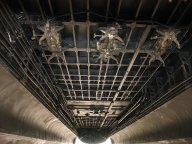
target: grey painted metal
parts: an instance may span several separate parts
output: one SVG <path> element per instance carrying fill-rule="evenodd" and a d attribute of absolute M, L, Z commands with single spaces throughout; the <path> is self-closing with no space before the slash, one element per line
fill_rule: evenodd
<path fill-rule="evenodd" d="M 112 136 L 112 138 L 117 144 L 132 143 L 150 143 L 148 142 L 155 143 L 168 143 L 189 143 L 191 142 L 192 132 L 192 107 L 191 103 L 192 99 L 191 93 L 192 95 L 192 88 L 186 90 L 170 101 L 166 103 L 154 111 L 145 116 L 131 125 L 125 128 Z M 165 141 L 160 141 L 163 140 Z"/>
<path fill-rule="evenodd" d="M 1 137 L 3 133 L 17 135 L 16 137 L 20 140 L 19 136 L 22 136 L 34 139 L 38 139 L 44 141 L 48 140 L 50 141 L 54 141 L 68 143 L 72 143 L 75 136 L 67 127 L 62 124 L 58 118 L 57 118 L 49 111 L 35 98 L 33 96 L 21 83 L 17 80 L 4 68 L 0 64 L 0 132 L 1 130 L 0 137 Z"/>
<path fill-rule="evenodd" d="M 64 143 L 51 141 L 45 140 L 34 138 L 22 136 L 21 135 L 11 134 L 1 133 L 0 131 L 0 143 L 3 144 L 71 144 L 69 143 Z"/>

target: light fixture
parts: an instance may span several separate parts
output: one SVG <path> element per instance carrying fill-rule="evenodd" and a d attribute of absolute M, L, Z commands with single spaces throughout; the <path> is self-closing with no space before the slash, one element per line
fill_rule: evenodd
<path fill-rule="evenodd" d="M 39 45 L 41 45 L 43 40 L 45 40 L 46 39 L 48 47 L 48 50 L 52 52 L 52 54 L 48 59 L 48 63 L 50 63 L 51 59 L 55 58 L 53 57 L 58 57 L 62 59 L 63 63 L 64 61 L 61 49 L 61 42 L 59 30 L 60 31 L 65 27 L 61 26 L 52 26 L 48 20 L 44 27 L 39 27 L 37 28 L 44 32 L 44 34 L 40 37 L 39 41 Z"/>
<path fill-rule="evenodd" d="M 154 49 L 151 54 L 150 52 L 149 55 L 151 55 L 151 57 L 149 61 L 149 65 L 156 60 L 159 60 L 163 65 L 164 67 L 165 65 L 164 61 L 161 56 L 165 53 L 166 53 L 168 48 L 169 48 L 174 42 L 176 46 L 179 50 L 181 47 L 181 46 L 177 38 L 177 35 L 181 32 L 180 30 L 172 29 L 170 30 L 156 30 L 156 31 L 158 35 L 159 36 L 155 35 L 157 36 L 150 38 L 153 40 L 155 40 Z"/>
<path fill-rule="evenodd" d="M 78 138 L 78 137 L 77 137 L 75 141 L 75 144 L 88 144 L 83 142 Z M 111 139 L 109 137 L 105 142 L 99 144 L 112 144 Z"/>
<path fill-rule="evenodd" d="M 97 51 L 99 52 L 99 56 L 97 58 L 96 63 L 99 60 L 103 60 L 101 61 L 106 62 L 110 59 L 114 60 L 118 65 L 118 61 L 115 56 L 119 55 L 119 54 L 122 50 L 121 48 L 117 48 L 118 45 L 122 45 L 121 46 L 125 45 L 123 39 L 119 36 L 118 35 L 118 29 L 121 27 L 118 25 L 114 26 L 108 27 L 98 30 L 103 34 L 99 35 L 94 34 L 94 38 L 96 37 L 100 37 L 100 38 L 97 42 Z"/>

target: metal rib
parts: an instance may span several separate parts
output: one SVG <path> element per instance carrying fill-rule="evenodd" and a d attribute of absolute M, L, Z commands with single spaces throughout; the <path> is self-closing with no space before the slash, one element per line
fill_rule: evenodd
<path fill-rule="evenodd" d="M 132 59 L 127 69 L 122 81 L 119 86 L 118 90 L 115 95 L 112 102 L 111 103 L 109 107 L 107 113 L 106 111 L 105 117 L 100 126 L 100 128 L 102 127 L 108 115 L 108 113 L 111 109 L 113 105 L 113 104 L 118 96 L 119 95 L 119 91 L 120 91 L 126 79 L 126 78 L 128 75 L 132 67 L 132 66 L 134 63 L 136 59 L 143 44 L 147 38 L 148 35 L 151 29 L 151 26 L 147 26 L 145 30 L 146 31 L 144 31 L 139 43 L 137 48 L 136 49 Z"/>
<path fill-rule="evenodd" d="M 111 91 L 113 88 L 116 81 L 117 83 L 116 78 L 117 80 L 119 70 L 122 65 L 122 63 L 125 53 L 123 53 L 119 64 L 115 75 L 114 78 L 113 82 L 111 86 Z M 125 49 L 127 49 L 128 44 L 130 40 L 131 36 L 136 25 L 135 23 L 133 26 L 134 27 L 132 27 L 126 42 L 126 44 L 124 48 Z M 109 99 L 111 92 L 109 92 L 108 99 Z"/>
<path fill-rule="evenodd" d="M 72 19 L 71 23 L 72 27 L 73 38 L 75 49 L 77 64 L 79 79 L 79 80 L 81 88 L 82 90 L 81 76 L 80 71 L 80 67 L 78 66 L 80 66 L 79 62 L 79 58 L 77 50 L 77 44 L 75 31 L 74 20 L 73 9 L 72 2 L 73 1 L 69 0 L 70 11 L 71 15 L 71 21 Z M 83 92 L 82 93 L 82 99 L 84 99 Z"/>

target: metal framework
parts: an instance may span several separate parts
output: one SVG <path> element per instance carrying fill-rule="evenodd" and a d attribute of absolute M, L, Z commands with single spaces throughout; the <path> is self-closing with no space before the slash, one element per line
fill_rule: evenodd
<path fill-rule="evenodd" d="M 76 129 L 81 128 L 94 128 L 99 129 L 108 128 L 110 135 L 120 130 L 126 126 L 132 123 L 176 95 L 185 88 L 191 86 L 192 64 L 191 56 L 192 54 L 192 49 L 188 46 L 191 39 L 191 17 L 189 22 L 182 17 L 191 15 L 192 1 L 185 2 L 181 0 L 173 2 L 170 6 L 166 0 L 160 0 L 152 2 L 150 15 L 144 15 L 140 12 L 150 4 L 145 0 L 137 0 L 137 9 L 132 16 L 128 14 L 124 17 L 125 10 L 132 1 L 123 0 L 115 1 L 113 0 L 99 1 L 100 5 L 93 6 L 95 3 L 89 0 L 83 0 L 81 8 L 78 7 L 79 3 L 70 0 L 66 0 L 62 3 L 67 12 L 62 13 L 62 9 L 58 9 L 58 3 L 51 0 L 43 1 L 36 0 L 34 5 L 40 10 L 37 12 L 29 9 L 29 5 L 20 0 L 13 9 L 12 5 L 16 2 L 8 1 L 9 6 L 3 1 L 0 2 L 0 14 L 2 17 L 0 23 L 1 29 L 0 33 L 1 37 L 0 41 L 1 45 L 0 57 L 2 61 L 19 81 L 24 85 L 54 114 L 66 125 L 76 133 Z M 106 63 L 102 61 L 95 62 L 93 55 L 97 53 L 96 48 L 96 40 L 92 38 L 96 30 L 101 26 L 107 26 L 107 23 L 118 22 L 124 27 L 120 33 L 121 38 L 125 41 L 124 52 L 118 56 L 118 65 L 113 60 L 109 59 Z M 47 61 L 51 54 L 45 46 L 39 46 L 37 40 L 32 40 L 32 28 L 38 32 L 37 27 L 46 23 L 46 19 L 50 19 L 56 23 L 61 23 L 64 27 L 61 33 L 63 62 L 58 58 L 53 58 L 52 62 L 48 63 Z M 182 29 L 179 38 L 182 49 L 178 51 L 174 45 L 163 57 L 165 64 L 164 68 L 160 62 L 155 62 L 149 66 L 150 55 L 149 54 L 153 49 L 153 44 L 149 38 L 154 34 L 157 27 L 164 28 L 172 27 Z M 166 5 L 163 9 L 167 8 L 172 10 L 167 18 L 157 13 L 162 12 L 162 3 Z M 97 13 L 97 7 L 103 7 L 107 8 L 105 12 Z M 15 42 L 11 42 L 7 34 L 8 31 Z M 178 9 L 183 9 L 182 13 L 179 13 L 179 19 L 175 20 L 178 15 Z M 134 20 L 126 20 L 128 15 Z M 132 8 L 130 14 L 134 12 Z M 180 85 L 179 89 L 174 89 Z M 84 10 L 83 13 L 80 9 Z"/>

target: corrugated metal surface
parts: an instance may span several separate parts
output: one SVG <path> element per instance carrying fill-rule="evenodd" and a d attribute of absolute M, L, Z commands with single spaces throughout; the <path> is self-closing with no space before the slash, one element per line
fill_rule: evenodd
<path fill-rule="evenodd" d="M 57 118 L 42 105 L 37 99 L 33 97 L 31 93 L 27 90 L 9 73 L 5 69 L 0 66 L 0 132 L 1 130 L 0 137 L 0 141 L 5 140 L 6 142 L 6 137 L 10 137 L 8 139 L 18 140 L 23 139 L 30 142 L 30 139 L 35 142 L 37 138 L 37 141 L 52 141 L 63 142 L 67 144 L 71 144 L 75 136 L 67 127 L 62 124 L 58 118 Z M 2 144 L 6 144 L 3 141 Z"/>

